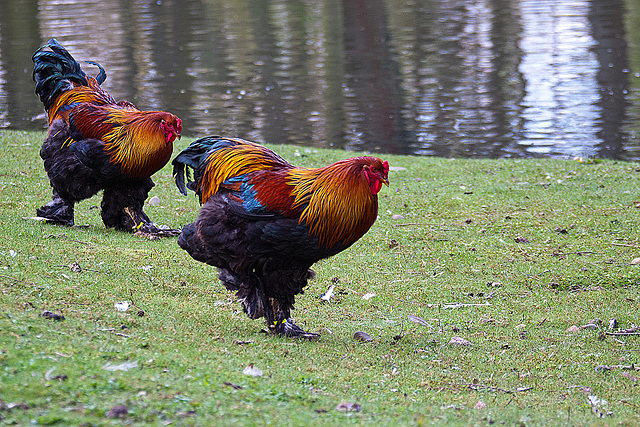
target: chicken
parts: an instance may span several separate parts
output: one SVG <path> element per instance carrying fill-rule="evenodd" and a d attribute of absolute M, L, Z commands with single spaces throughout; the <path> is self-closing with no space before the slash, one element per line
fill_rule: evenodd
<path fill-rule="evenodd" d="M 218 268 L 219 278 L 227 289 L 235 291 L 247 315 L 252 319 L 265 318 L 270 331 L 280 335 L 311 338 L 318 335 L 306 332 L 291 320 L 290 313 L 296 297 L 316 274 L 309 268 L 316 262 L 345 250 L 363 236 L 376 221 L 378 209 L 378 194 L 383 184 L 389 185 L 388 177 L 389 167 L 387 162 L 373 157 L 358 157 L 340 161 L 328 166 L 316 169 L 296 168 L 268 148 L 246 140 L 215 137 L 206 137 L 195 141 L 172 161 L 177 187 L 186 195 L 186 186 L 198 195 L 202 206 L 195 222 L 184 226 L 177 243 L 195 259 Z"/>
<path fill-rule="evenodd" d="M 54 192 L 52 200 L 37 210 L 37 215 L 55 223 L 74 225 L 74 204 L 104 190 L 101 206 L 101 216 L 105 226 L 127 231 L 138 230 L 148 233 L 167 233 L 156 226 L 143 211 L 143 205 L 154 185 L 150 177 L 169 161 L 173 150 L 173 141 L 181 136 L 182 128 L 181 119 L 170 113 L 161 111 L 141 111 L 128 101 L 117 101 L 99 85 L 107 78 L 104 69 L 96 62 L 88 62 L 100 68 L 97 77 L 88 77 L 77 61 L 54 38 L 33 54 L 34 65 L 33 78 L 36 83 L 36 91 L 44 105 L 47 114 L 49 127 L 47 136 L 39 152 Z"/>

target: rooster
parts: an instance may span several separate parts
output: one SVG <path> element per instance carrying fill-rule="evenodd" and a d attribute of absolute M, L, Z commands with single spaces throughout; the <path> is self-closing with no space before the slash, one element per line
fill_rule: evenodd
<path fill-rule="evenodd" d="M 123 230 L 137 230 L 147 233 L 167 233 L 154 224 L 142 209 L 154 182 L 149 177 L 169 162 L 173 149 L 173 141 L 181 135 L 182 128 L 181 119 L 170 113 L 161 111 L 141 111 L 128 101 L 117 101 L 100 86 L 106 78 L 106 72 L 98 63 L 86 61 L 98 67 L 100 73 L 95 77 L 89 77 L 70 53 L 55 40 L 51 39 L 33 54 L 34 65 L 33 78 L 36 83 L 36 91 L 47 112 L 49 130 L 40 151 L 53 191 L 53 199 L 37 210 L 38 216 L 55 223 L 74 225 L 74 204 L 104 190 L 101 206 L 101 216 L 105 226 Z"/>
<path fill-rule="evenodd" d="M 316 262 L 345 250 L 363 236 L 376 221 L 378 209 L 378 194 L 383 184 L 389 185 L 388 177 L 389 167 L 388 162 L 372 157 L 358 157 L 340 161 L 328 166 L 316 169 L 295 167 L 267 148 L 247 140 L 207 137 L 195 141 L 172 161 L 177 188 L 187 195 L 187 187 L 198 195 L 202 206 L 196 221 L 183 227 L 177 243 L 195 259 L 217 267 L 220 280 L 227 289 L 235 291 L 247 315 L 252 319 L 265 318 L 270 332 L 291 337 L 311 338 L 318 335 L 306 332 L 290 319 L 295 297 L 316 274 L 309 268 Z"/>

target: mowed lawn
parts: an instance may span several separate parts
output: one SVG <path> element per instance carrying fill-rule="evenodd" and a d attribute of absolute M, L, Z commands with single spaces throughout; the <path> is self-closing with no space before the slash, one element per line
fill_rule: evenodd
<path fill-rule="evenodd" d="M 362 239 L 345 252 L 315 265 L 317 276 L 297 299 L 294 320 L 307 330 L 322 334 L 318 341 L 287 339 L 264 334 L 264 323 L 247 319 L 233 295 L 220 285 L 214 268 L 192 260 L 171 237 L 156 240 L 104 228 L 99 215 L 100 194 L 76 206 L 76 228 L 61 227 L 29 219 L 50 197 L 51 190 L 38 153 L 44 134 L 4 131 L 0 135 L 0 425 L 381 425 L 476 424 L 523 425 L 568 424 L 636 425 L 640 423 L 639 371 L 640 313 L 639 163 L 607 161 L 530 159 L 473 160 L 380 156 L 391 164 L 390 187 L 381 189 L 378 221 Z M 153 202 L 144 209 L 156 223 L 179 227 L 194 220 L 200 207 L 195 195 L 183 196 L 175 189 L 169 164 L 154 176 Z M 269 145 L 291 163 L 315 168 L 359 153 Z M 319 298 L 333 284 L 333 297 L 327 302 Z M 175 154 L 195 138 L 183 137 Z M 362 342 L 353 336 L 367 334 L 373 340 Z"/>

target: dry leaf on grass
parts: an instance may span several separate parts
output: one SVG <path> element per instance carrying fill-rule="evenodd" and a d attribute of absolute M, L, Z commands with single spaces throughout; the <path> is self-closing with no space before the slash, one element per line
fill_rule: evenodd
<path fill-rule="evenodd" d="M 412 315 L 408 315 L 408 319 L 412 322 L 426 326 L 430 328 L 432 327 L 426 320 L 418 316 Z"/>
<path fill-rule="evenodd" d="M 107 418 L 115 419 L 116 418 L 125 418 L 128 413 L 128 408 L 124 405 L 116 405 L 110 409 L 107 415 Z"/>
<path fill-rule="evenodd" d="M 334 285 L 330 285 L 326 292 L 321 295 L 320 298 L 323 301 L 330 302 L 331 297 L 334 295 L 334 291 L 333 293 L 335 287 Z"/>
<path fill-rule="evenodd" d="M 356 403 L 346 402 L 341 402 L 336 406 L 336 410 L 343 412 L 359 412 L 361 409 L 361 405 Z"/>
<path fill-rule="evenodd" d="M 112 371 L 128 371 L 132 369 L 140 367 L 137 361 L 129 361 L 118 364 L 116 364 L 108 363 L 103 366 L 102 367 L 103 370 Z"/>
<path fill-rule="evenodd" d="M 40 315 L 44 318 L 50 320 L 58 321 L 62 321 L 66 318 L 63 315 L 57 314 L 50 311 L 45 311 Z"/>
<path fill-rule="evenodd" d="M 369 342 L 373 341 L 373 338 L 367 333 L 362 331 L 358 331 L 354 333 L 354 340 L 361 342 Z"/>
<path fill-rule="evenodd" d="M 452 337 L 449 343 L 449 344 L 453 345 L 462 346 L 471 346 L 472 344 L 471 342 L 465 339 L 460 337 L 455 336 L 453 337 Z"/>
<path fill-rule="evenodd" d="M 474 409 L 486 409 L 487 406 L 486 403 L 482 402 L 483 401 L 479 401 L 475 404 Z"/>

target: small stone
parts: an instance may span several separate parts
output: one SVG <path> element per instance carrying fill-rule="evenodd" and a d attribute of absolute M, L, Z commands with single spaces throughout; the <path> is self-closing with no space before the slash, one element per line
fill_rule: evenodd
<path fill-rule="evenodd" d="M 251 363 L 243 370 L 243 374 L 254 377 L 259 377 L 263 375 L 263 371 L 259 368 L 255 367 L 253 363 Z"/>
<path fill-rule="evenodd" d="M 149 199 L 148 204 L 153 206 L 156 205 L 160 205 L 161 202 L 159 197 L 158 196 L 154 196 Z"/>
<path fill-rule="evenodd" d="M 128 301 L 123 301 L 121 302 L 115 303 L 114 306 L 118 311 L 124 312 L 128 310 L 129 306 L 129 305 Z"/>

